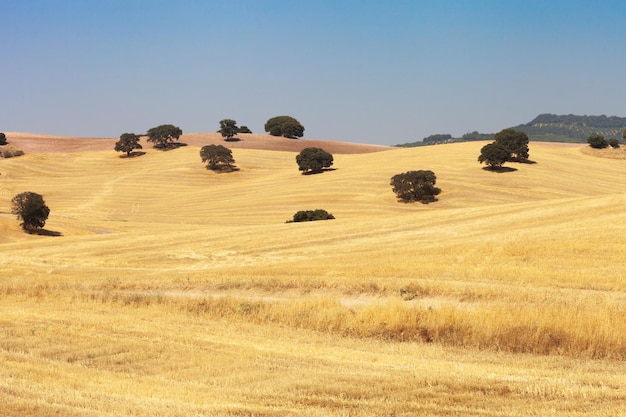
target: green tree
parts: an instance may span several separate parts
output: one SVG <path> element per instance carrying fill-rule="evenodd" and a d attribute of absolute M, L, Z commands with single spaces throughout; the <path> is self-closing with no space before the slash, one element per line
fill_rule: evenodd
<path fill-rule="evenodd" d="M 295 214 L 294 214 L 292 222 L 300 222 L 313 221 L 335 219 L 333 215 L 322 209 L 318 209 L 314 210 L 309 210 L 299 211 Z"/>
<path fill-rule="evenodd" d="M 242 126 L 237 129 L 237 133 L 244 133 L 249 134 L 254 133 L 246 126 Z"/>
<path fill-rule="evenodd" d="M 18 220 L 21 220 L 20 226 L 25 230 L 30 231 L 40 228 L 44 226 L 50 212 L 41 195 L 33 192 L 23 192 L 13 197 L 11 210 L 12 214 L 16 215 Z"/>
<path fill-rule="evenodd" d="M 481 148 L 481 152 L 478 158 L 478 163 L 485 163 L 492 169 L 501 168 L 504 163 L 510 160 L 511 156 L 510 150 L 505 147 L 498 142 L 494 142 L 486 145 Z"/>
<path fill-rule="evenodd" d="M 0 146 L 6 145 L 7 144 L 6 135 L 4 133 L 0 132 Z"/>
<path fill-rule="evenodd" d="M 226 141 L 230 141 L 238 132 L 238 128 L 235 120 L 229 119 L 224 119 L 219 122 L 220 124 L 220 128 L 219 132 Z"/>
<path fill-rule="evenodd" d="M 265 131 L 274 136 L 282 136 L 292 138 L 302 137 L 305 129 L 296 119 L 290 116 L 277 116 L 269 119 L 264 126 Z"/>
<path fill-rule="evenodd" d="M 332 166 L 333 162 L 333 155 L 320 148 L 310 147 L 302 150 L 296 157 L 296 161 L 299 167 L 299 170 L 305 173 L 318 173 L 323 171 L 323 169 Z"/>
<path fill-rule="evenodd" d="M 120 140 L 115 143 L 115 152 L 125 152 L 128 157 L 134 149 L 142 149 L 142 145 L 139 142 L 140 136 L 133 133 L 125 133 L 120 136 Z"/>
<path fill-rule="evenodd" d="M 391 179 L 390 184 L 394 193 L 396 194 L 398 198 L 406 202 L 417 201 L 421 202 L 425 204 L 431 202 L 437 201 L 436 196 L 441 192 L 441 188 L 435 187 L 436 181 L 436 176 L 432 170 L 416 170 L 394 175 Z"/>
<path fill-rule="evenodd" d="M 619 142 L 617 138 L 612 138 L 608 140 L 609 147 L 610 146 L 615 149 L 620 147 Z"/>
<path fill-rule="evenodd" d="M 170 124 L 165 124 L 149 129 L 146 134 L 149 142 L 153 142 L 155 148 L 166 149 L 172 147 L 174 142 L 178 140 L 182 134 L 182 130 L 180 128 Z"/>
<path fill-rule="evenodd" d="M 600 149 L 605 148 L 609 146 L 608 142 L 605 139 L 603 135 L 597 134 L 596 134 L 589 136 L 587 139 L 588 144 L 593 148 Z"/>
<path fill-rule="evenodd" d="M 495 142 L 505 147 L 510 153 L 509 161 L 526 161 L 529 156 L 529 137 L 523 132 L 517 131 L 511 128 L 509 128 L 501 131 L 494 136 Z"/>
<path fill-rule="evenodd" d="M 202 162 L 207 164 L 207 169 L 218 171 L 231 171 L 235 170 L 234 164 L 236 162 L 232 156 L 232 151 L 222 145 L 216 145 L 212 144 L 203 146 L 200 151 L 200 155 L 202 159 Z"/>

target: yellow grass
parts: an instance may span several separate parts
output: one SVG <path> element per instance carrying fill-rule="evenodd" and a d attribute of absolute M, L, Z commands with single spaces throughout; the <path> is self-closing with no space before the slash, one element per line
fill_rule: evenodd
<path fill-rule="evenodd" d="M 334 171 L 304 177 L 298 172 L 293 152 L 233 149 L 239 172 L 218 175 L 203 168 L 195 145 L 124 160 L 112 151 L 59 154 L 32 154 L 0 161 L 0 400 L 0 415 L 172 416 L 177 415 L 353 416 L 394 415 L 620 415 L 626 412 L 626 265 L 624 261 L 626 228 L 626 162 L 581 152 L 580 148 L 531 143 L 531 164 L 510 164 L 517 172 L 485 172 L 476 161 L 482 142 L 352 155 L 335 155 Z M 393 174 L 415 169 L 433 169 L 443 190 L 437 203 L 426 205 L 397 203 L 388 182 Z M 12 196 L 24 190 L 41 193 L 52 210 L 45 230 L 62 236 L 24 235 L 9 211 Z M 326 208 L 337 220 L 286 224 L 297 210 Z"/>

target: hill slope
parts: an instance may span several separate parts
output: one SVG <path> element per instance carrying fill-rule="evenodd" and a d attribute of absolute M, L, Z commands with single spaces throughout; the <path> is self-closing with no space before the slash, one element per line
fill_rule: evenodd
<path fill-rule="evenodd" d="M 335 155 L 334 171 L 304 176 L 297 169 L 294 151 L 232 149 L 239 171 L 226 174 L 207 172 L 190 140 L 188 146 L 165 152 L 148 149 L 142 157 L 124 159 L 111 150 L 28 154 L 0 162 L 0 361 L 0 402 L 4 416 L 90 415 L 97 417 L 116 415 L 154 416 L 187 415 L 345 416 L 485 414 L 523 416 L 531 409 L 539 415 L 621 415 L 626 394 L 626 315 L 626 265 L 623 261 L 626 191 L 626 163 L 583 154 L 579 145 L 531 144 L 530 154 L 536 164 L 511 164 L 518 171 L 499 174 L 483 170 L 475 160 L 485 142 Z M 390 189 L 390 176 L 413 169 L 432 169 L 437 175 L 441 200 L 429 205 L 398 203 Z M 52 210 L 46 229 L 62 236 L 24 235 L 8 211 L 12 195 L 28 190 L 41 193 Z M 326 208 L 337 220 L 285 224 L 298 209 Z"/>

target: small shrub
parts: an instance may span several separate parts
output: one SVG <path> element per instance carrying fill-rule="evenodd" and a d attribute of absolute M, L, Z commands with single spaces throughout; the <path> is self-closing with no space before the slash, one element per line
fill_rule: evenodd
<path fill-rule="evenodd" d="M 14 148 L 9 148 L 0 150 L 0 156 L 4 158 L 8 158 L 20 156 L 24 155 L 24 151 Z"/>
<path fill-rule="evenodd" d="M 615 149 L 620 147 L 618 139 L 614 138 L 612 138 L 608 140 L 609 147 L 610 146 Z"/>
<path fill-rule="evenodd" d="M 301 222 L 310 221 L 325 220 L 336 219 L 333 215 L 322 209 L 318 209 L 314 210 L 309 210 L 299 211 L 293 216 L 293 220 L 288 221 L 288 223 L 293 222 Z"/>

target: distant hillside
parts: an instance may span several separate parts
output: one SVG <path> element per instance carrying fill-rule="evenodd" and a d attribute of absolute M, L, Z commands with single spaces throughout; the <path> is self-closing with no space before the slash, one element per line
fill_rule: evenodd
<path fill-rule="evenodd" d="M 626 127 L 626 118 L 622 117 L 612 116 L 608 117 L 604 115 L 596 116 L 562 115 L 547 114 L 541 114 L 528 123 L 512 127 L 527 134 L 531 140 L 535 141 L 554 142 L 579 142 L 584 143 L 589 136 L 593 134 L 600 134 L 608 138 L 616 138 L 621 139 L 622 133 Z"/>
<path fill-rule="evenodd" d="M 593 134 L 600 134 L 608 139 L 613 138 L 622 139 L 622 133 L 626 127 L 626 117 L 608 116 L 603 115 L 597 116 L 590 116 L 541 114 L 528 123 L 513 126 L 513 129 L 526 133 L 531 141 L 552 142 L 585 143 L 587 138 Z M 425 138 L 421 141 L 395 145 L 399 147 L 412 147 L 439 144 L 493 139 L 494 133 L 479 133 L 475 131 L 465 134 L 459 138 L 454 138 L 448 134 L 436 134 Z"/>

